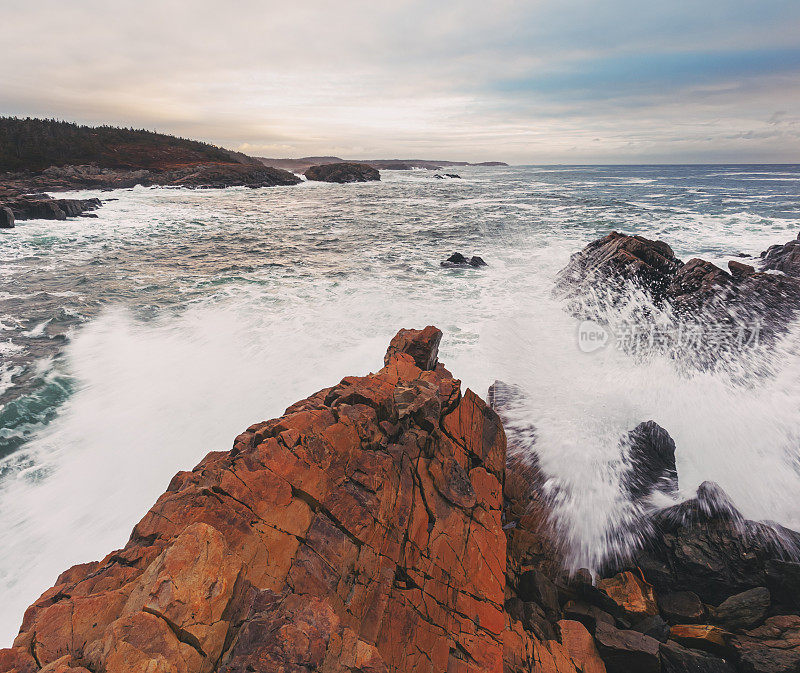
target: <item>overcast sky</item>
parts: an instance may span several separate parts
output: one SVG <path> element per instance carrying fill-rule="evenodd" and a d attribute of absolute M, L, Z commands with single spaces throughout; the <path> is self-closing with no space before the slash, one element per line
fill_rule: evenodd
<path fill-rule="evenodd" d="M 260 156 L 335 154 L 351 158 L 433 158 L 507 161 L 511 163 L 800 162 L 800 0 L 527 0 L 441 0 L 299 1 L 41 0 L 0 0 L 0 114 L 58 117 L 82 122 L 144 127 L 200 139 Z"/>

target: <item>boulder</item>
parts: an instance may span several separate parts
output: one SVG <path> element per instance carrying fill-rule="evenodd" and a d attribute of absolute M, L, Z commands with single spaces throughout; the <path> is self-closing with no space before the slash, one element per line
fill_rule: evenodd
<path fill-rule="evenodd" d="M 595 631 L 595 638 L 598 649 L 609 673 L 658 673 L 660 669 L 659 649 L 660 643 L 656 640 L 636 631 L 618 629 L 603 622 L 599 622 Z"/>
<path fill-rule="evenodd" d="M 752 628 L 764 620 L 770 607 L 771 599 L 769 590 L 765 587 L 757 587 L 728 598 L 716 608 L 712 610 L 712 617 L 726 628 L 731 630 Z"/>
<path fill-rule="evenodd" d="M 672 623 L 695 623 L 703 621 L 706 614 L 706 609 L 704 604 L 696 594 L 690 591 L 678 591 L 676 592 L 669 592 L 659 596 L 659 606 L 662 614 Z"/>
<path fill-rule="evenodd" d="M 640 618 L 659 614 L 653 587 L 632 572 L 626 571 L 609 578 L 598 580 L 596 587 L 608 596 L 618 607 L 623 614 L 631 618 Z"/>
<path fill-rule="evenodd" d="M 7 228 L 14 228 L 15 224 L 15 219 L 13 211 L 8 207 L 0 205 L 0 229 Z"/>
<path fill-rule="evenodd" d="M 648 616 L 631 626 L 633 630 L 638 631 L 661 642 L 666 642 L 669 636 L 670 628 L 666 621 L 660 615 Z"/>
<path fill-rule="evenodd" d="M 675 625 L 670 628 L 670 638 L 687 647 L 698 649 L 717 655 L 724 655 L 729 652 L 728 643 L 728 633 L 716 626 L 707 624 L 703 625 L 693 624 Z"/>
<path fill-rule="evenodd" d="M 735 652 L 738 670 L 748 673 L 795 673 L 800 670 L 800 615 L 783 615 L 768 618 L 762 626 L 732 638 L 731 645 Z"/>
<path fill-rule="evenodd" d="M 641 423 L 633 429 L 623 443 L 627 450 L 628 460 L 628 468 L 623 477 L 623 486 L 632 500 L 640 500 L 647 497 L 652 491 L 656 490 L 671 494 L 678 490 L 678 479 L 675 460 L 675 444 L 666 430 L 651 420 Z"/>
<path fill-rule="evenodd" d="M 339 183 L 348 183 L 374 181 L 380 181 L 380 172 L 368 164 L 349 162 L 340 162 L 313 166 L 307 169 L 304 174 L 307 179 L 313 181 L 317 181 Z"/>
<path fill-rule="evenodd" d="M 498 415 L 438 364 L 439 330 L 406 331 L 393 341 L 384 367 L 373 375 L 350 377 L 289 407 L 282 417 L 252 425 L 236 438 L 230 451 L 210 452 L 192 471 L 178 473 L 153 507 L 135 527 L 126 546 L 98 562 L 71 568 L 27 610 L 13 649 L 0 651 L 1 670 L 37 670 L 63 659 L 93 671 L 182 671 L 186 673 L 323 670 L 387 672 L 497 671 L 537 657 L 549 656 L 553 671 L 578 671 L 560 642 L 539 640 L 505 614 L 506 541 L 502 519 L 506 440 Z"/>
<path fill-rule="evenodd" d="M 769 270 L 780 271 L 789 276 L 800 277 L 800 233 L 797 238 L 782 245 L 775 245 L 771 246 L 765 251 L 761 253 L 761 269 L 765 271 Z"/>
<path fill-rule="evenodd" d="M 734 673 L 734 669 L 723 659 L 708 654 L 704 652 L 689 649 L 672 641 L 660 645 L 660 650 L 662 666 L 662 673 Z"/>
<path fill-rule="evenodd" d="M 589 631 L 593 633 L 598 622 L 604 622 L 613 626 L 616 622 L 614 617 L 609 613 L 591 604 L 584 601 L 580 601 L 570 600 L 564 605 L 563 612 L 566 619 L 581 622 Z M 646 632 L 637 628 L 640 632 Z M 653 635 L 648 633 L 647 635 Z"/>

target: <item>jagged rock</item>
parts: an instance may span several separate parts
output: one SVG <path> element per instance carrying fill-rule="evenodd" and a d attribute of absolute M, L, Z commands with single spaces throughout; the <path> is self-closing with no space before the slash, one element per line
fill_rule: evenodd
<path fill-rule="evenodd" d="M 765 251 L 761 253 L 762 262 L 761 267 L 763 271 L 772 270 L 780 271 L 789 276 L 800 277 L 800 233 L 797 238 L 788 242 L 783 245 L 775 245 L 771 246 Z"/>
<path fill-rule="evenodd" d="M 7 228 L 14 228 L 15 224 L 15 219 L 13 211 L 9 207 L 2 206 L 0 209 L 0 229 Z"/>
<path fill-rule="evenodd" d="M 540 571 L 530 570 L 521 574 L 517 579 L 517 592 L 520 598 L 526 602 L 533 601 L 543 608 L 549 621 L 556 622 L 561 618 L 561 612 L 558 594 L 555 584 Z"/>
<path fill-rule="evenodd" d="M 654 615 L 646 617 L 640 621 L 632 625 L 632 630 L 638 631 L 661 642 L 666 642 L 669 637 L 670 629 L 666 621 L 658 615 Z"/>
<path fill-rule="evenodd" d="M 577 671 L 560 642 L 542 641 L 506 620 L 504 608 L 506 542 L 502 527 L 505 436 L 498 416 L 469 390 L 461 395 L 459 383 L 436 360 L 439 337 L 433 328 L 403 335 L 394 342 L 386 366 L 374 375 L 347 378 L 289 407 L 282 418 L 255 424 L 236 438 L 232 451 L 209 453 L 193 471 L 178 473 L 154 506 L 135 527 L 127 545 L 101 561 L 71 568 L 27 610 L 13 649 L 0 651 L 0 662 L 23 671 L 44 667 L 69 655 L 69 666 L 110 673 L 136 670 L 233 673 L 262 670 L 309 671 L 499 671 L 503 666 L 504 642 L 516 642 L 522 651 L 508 651 L 508 662 L 548 656 L 561 665 L 541 670 Z M 458 464 L 458 479 L 466 478 L 475 502 L 455 504 L 441 492 L 452 471 L 432 467 Z M 420 404 L 407 404 L 409 391 L 416 391 Z"/>
<path fill-rule="evenodd" d="M 614 304 L 629 296 L 631 287 L 645 288 L 656 302 L 670 304 L 677 321 L 684 323 L 684 332 L 707 329 L 714 324 L 715 352 L 740 349 L 748 344 L 769 339 L 783 332 L 800 310 L 800 280 L 789 276 L 751 271 L 751 267 L 732 261 L 732 274 L 702 259 L 693 259 L 686 263 L 676 258 L 667 243 L 614 232 L 593 242 L 571 257 L 569 264 L 558 274 L 556 291 L 569 300 L 568 309 L 583 318 L 603 320 L 609 303 Z M 786 259 L 795 259 L 797 246 L 789 243 L 791 251 Z M 713 353 L 705 357 L 713 359 Z"/>
<path fill-rule="evenodd" d="M 665 617 L 673 623 L 694 623 L 703 621 L 706 615 L 706 610 L 705 606 L 697 594 L 690 591 L 677 591 L 660 595 L 658 599 L 661 612 Z"/>
<path fill-rule="evenodd" d="M 661 241 L 653 241 L 640 236 L 629 236 L 615 231 L 602 238 L 592 242 L 581 251 L 572 255 L 568 264 L 559 274 L 557 282 L 560 289 L 568 296 L 586 294 L 596 283 L 607 283 L 621 291 L 626 280 L 646 287 L 656 299 L 660 299 L 682 263 L 675 256 L 670 246 Z"/>
<path fill-rule="evenodd" d="M 640 618 L 659 614 L 653 587 L 629 571 L 625 571 L 610 578 L 598 580 L 596 587 L 609 597 L 618 607 L 623 614 L 632 618 Z"/>
<path fill-rule="evenodd" d="M 785 554 L 784 544 L 797 549 L 800 535 L 786 529 L 777 530 L 764 524 L 744 520 L 719 486 L 711 482 L 704 482 L 698 490 L 697 497 L 661 511 L 655 515 L 652 522 L 655 532 L 645 547 L 635 553 L 626 566 L 639 569 L 649 583 L 653 584 L 659 595 L 671 592 L 692 591 L 706 604 L 718 605 L 732 595 L 754 588 L 767 586 L 767 566 Z"/>
<path fill-rule="evenodd" d="M 706 651 L 712 654 L 724 655 L 728 653 L 728 634 L 722 629 L 713 625 L 686 624 L 686 625 L 673 625 L 670 630 L 670 638 L 685 646 Z"/>
<path fill-rule="evenodd" d="M 662 673 L 734 673 L 734 669 L 724 660 L 711 655 L 684 647 L 672 641 L 660 645 L 660 650 L 662 666 Z"/>
<path fill-rule="evenodd" d="M 660 669 L 659 648 L 660 643 L 656 640 L 636 631 L 618 629 L 606 623 L 598 622 L 595 632 L 595 639 L 600 653 L 609 673 L 658 673 Z"/>
<path fill-rule="evenodd" d="M 384 358 L 384 366 L 388 366 L 391 360 L 402 353 L 410 355 L 416 366 L 425 371 L 435 370 L 438 363 L 438 349 L 442 335 L 441 331 L 432 326 L 428 326 L 422 330 L 402 329 L 392 338 Z"/>
<path fill-rule="evenodd" d="M 351 162 L 340 162 L 313 166 L 307 169 L 304 174 L 307 180 L 340 183 L 346 183 L 376 181 L 380 181 L 380 174 L 378 170 L 367 164 Z"/>
<path fill-rule="evenodd" d="M 675 461 L 675 444 L 666 430 L 651 420 L 641 423 L 630 432 L 624 443 L 627 449 L 629 464 L 628 470 L 623 477 L 623 484 L 632 500 L 640 500 L 646 497 L 654 490 L 672 493 L 678 490 L 678 479 Z"/>
<path fill-rule="evenodd" d="M 456 252 L 450 256 L 447 260 L 441 262 L 441 267 L 452 268 L 470 267 L 475 268 L 488 265 L 480 256 L 473 256 L 469 259 L 460 253 Z"/>
<path fill-rule="evenodd" d="M 731 645 L 735 650 L 738 669 L 746 673 L 795 673 L 800 670 L 800 617 L 795 615 L 769 617 L 763 625 L 742 635 L 734 636 L 731 640 Z"/>
<path fill-rule="evenodd" d="M 771 603 L 769 590 L 765 587 L 756 587 L 756 588 L 731 596 L 712 611 L 713 618 L 728 629 L 746 629 L 751 628 L 763 621 L 767 614 Z"/>

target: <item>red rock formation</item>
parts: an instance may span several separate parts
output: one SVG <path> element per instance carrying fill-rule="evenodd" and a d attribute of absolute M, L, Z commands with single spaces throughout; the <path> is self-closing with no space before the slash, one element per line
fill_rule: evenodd
<path fill-rule="evenodd" d="M 576 670 L 559 642 L 542 645 L 517 625 L 507 632 L 504 610 L 506 540 L 501 521 L 506 439 L 498 416 L 472 391 L 460 392 L 460 383 L 435 359 L 441 332 L 430 327 L 420 332 L 404 330 L 392 341 L 383 370 L 364 377 L 350 377 L 290 407 L 281 418 L 253 425 L 236 438 L 232 451 L 210 453 L 193 471 L 176 474 L 164 495 L 135 527 L 127 546 L 102 560 L 70 568 L 28 609 L 13 648 L 0 651 L 1 671 L 107 671 L 189 672 L 224 671 L 499 671 L 514 628 L 530 658 L 548 660 L 532 670 Z"/>

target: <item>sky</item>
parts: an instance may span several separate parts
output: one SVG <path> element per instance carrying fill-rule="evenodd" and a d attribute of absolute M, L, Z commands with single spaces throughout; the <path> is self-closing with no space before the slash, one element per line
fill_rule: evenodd
<path fill-rule="evenodd" d="M 258 156 L 289 157 L 332 154 L 349 158 L 425 158 L 475 161 L 502 160 L 513 164 L 588 163 L 800 163 L 800 0 L 543 0 L 331 1 L 83 0 L 0 0 L 0 23 L 3 27 L 0 67 L 0 115 L 53 117 L 86 123 L 141 127 L 199 139 Z"/>

